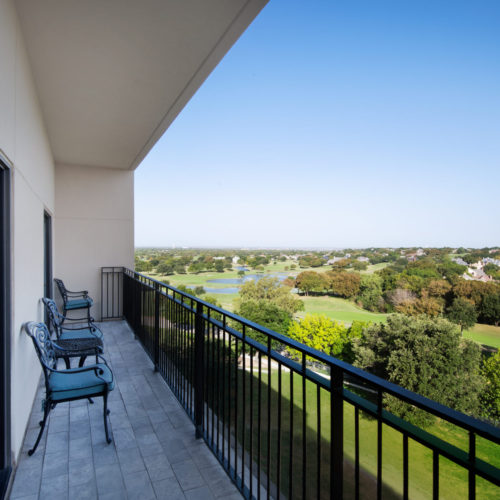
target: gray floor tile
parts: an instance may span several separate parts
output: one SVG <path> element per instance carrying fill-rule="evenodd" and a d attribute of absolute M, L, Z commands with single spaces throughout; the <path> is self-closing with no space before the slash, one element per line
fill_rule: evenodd
<path fill-rule="evenodd" d="M 125 478 L 125 484 L 127 495 L 129 500 L 152 500 L 156 498 L 148 473 L 145 471 L 141 471 L 126 475 Z"/>
<path fill-rule="evenodd" d="M 179 483 L 183 491 L 200 487 L 205 485 L 205 482 L 193 461 L 191 459 L 178 463 L 172 464 L 172 468 Z"/>
<path fill-rule="evenodd" d="M 92 459 L 82 458 L 80 459 L 71 459 L 69 462 L 69 484 L 70 488 L 74 486 L 85 484 L 91 482 L 95 482 L 94 464 Z"/>
<path fill-rule="evenodd" d="M 160 500 L 185 500 L 185 496 L 176 478 L 174 477 L 159 481 L 153 484 L 157 499 Z"/>
<path fill-rule="evenodd" d="M 185 493 L 186 500 L 212 500 L 215 498 L 212 493 L 210 489 L 206 486 L 201 486 L 203 487 L 193 489 L 185 492 L 184 495 Z"/>
<path fill-rule="evenodd" d="M 118 450 L 118 457 L 123 476 L 126 477 L 128 474 L 140 471 L 145 470 L 145 465 L 142 457 L 140 452 L 138 448 L 130 448 L 132 449 Z"/>
<path fill-rule="evenodd" d="M 169 478 L 174 477 L 174 473 L 172 468 L 167 458 L 163 452 L 157 455 L 151 455 L 143 458 L 148 472 L 150 477 L 153 482 L 161 481 L 161 480 Z"/>

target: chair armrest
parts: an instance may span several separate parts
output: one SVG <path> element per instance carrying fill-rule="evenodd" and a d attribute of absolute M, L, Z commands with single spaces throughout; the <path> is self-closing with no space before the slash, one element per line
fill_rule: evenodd
<path fill-rule="evenodd" d="M 70 291 L 66 290 L 66 294 L 67 296 L 76 297 L 80 297 L 88 298 L 88 291 L 84 290 L 80 291 Z"/>

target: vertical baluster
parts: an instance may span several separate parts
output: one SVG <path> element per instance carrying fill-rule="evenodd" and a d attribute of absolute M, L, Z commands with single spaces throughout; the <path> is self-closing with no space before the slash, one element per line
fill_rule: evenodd
<path fill-rule="evenodd" d="M 331 419 L 331 451 L 330 449 L 331 457 L 331 486 L 331 497 L 341 499 L 343 496 L 343 373 L 341 369 L 335 366 L 331 365 L 330 393 Z"/>
<path fill-rule="evenodd" d="M 289 438 L 289 487 L 288 498 L 293 498 L 293 452 L 294 418 L 293 414 L 294 410 L 294 378 L 294 374 L 292 369 L 290 369 L 290 403 L 289 408 L 290 414 L 289 421 L 290 419 Z"/>
<path fill-rule="evenodd" d="M 268 379 L 267 402 L 267 488 L 267 499 L 271 498 L 270 497 L 270 488 L 271 466 L 271 379 L 271 338 L 269 337 L 267 338 L 268 368 Z"/>
<path fill-rule="evenodd" d="M 243 323 L 242 328 L 242 395 L 242 434 L 241 447 L 242 451 L 241 460 L 241 483 L 243 489 L 245 486 L 245 445 L 246 423 L 246 415 L 247 411 L 246 406 L 246 327 Z"/>
<path fill-rule="evenodd" d="M 380 500 L 382 497 L 382 427 L 382 391 L 379 389 L 377 392 L 377 499 Z"/>
<path fill-rule="evenodd" d="M 476 437 L 474 431 L 470 430 L 469 433 L 469 468 L 468 473 L 469 493 L 468 491 L 469 500 L 474 500 L 476 496 L 476 477 L 475 472 L 476 450 Z"/>
<path fill-rule="evenodd" d="M 204 383 L 203 379 L 204 367 L 204 350 L 203 311 L 202 303 L 197 301 L 195 323 L 195 364 L 196 368 L 195 393 L 195 416 L 196 438 L 202 437 L 203 413 L 203 387 Z"/>
<path fill-rule="evenodd" d="M 278 393 L 277 416 L 277 479 L 276 483 L 277 491 L 277 498 L 280 499 L 281 485 L 281 437 L 282 403 L 282 365 L 279 361 L 278 368 Z"/>
<path fill-rule="evenodd" d="M 316 484 L 317 496 L 318 500 L 320 499 L 321 495 L 321 388 L 319 384 L 317 384 L 317 396 L 316 400 L 317 420 L 317 455 L 316 459 L 317 465 L 317 475 L 316 479 L 317 485 Z"/>
<path fill-rule="evenodd" d="M 409 496 L 409 488 L 408 465 L 408 436 L 405 432 L 403 435 L 403 500 L 408 500 Z"/>
<path fill-rule="evenodd" d="M 261 420 L 262 388 L 262 353 L 263 352 L 259 351 L 258 356 L 258 393 L 257 414 L 258 412 L 257 420 L 258 428 L 257 435 L 258 433 L 257 448 L 257 460 L 258 476 L 257 483 L 258 487 L 257 494 L 257 498 L 260 500 L 261 496 Z"/>
<path fill-rule="evenodd" d="M 359 437 L 359 409 L 356 405 L 355 410 L 355 499 L 359 500 L 360 488 L 360 483 L 359 485 L 360 477 L 360 465 L 359 446 L 360 442 Z"/>
<path fill-rule="evenodd" d="M 302 420 L 302 485 L 302 492 L 303 498 L 306 498 L 307 478 L 306 470 L 307 466 L 307 453 L 306 430 L 306 420 L 307 416 L 306 405 L 306 354 L 302 352 Z"/>
<path fill-rule="evenodd" d="M 433 449 L 433 500 L 438 500 L 439 498 L 439 455 L 437 451 Z"/>

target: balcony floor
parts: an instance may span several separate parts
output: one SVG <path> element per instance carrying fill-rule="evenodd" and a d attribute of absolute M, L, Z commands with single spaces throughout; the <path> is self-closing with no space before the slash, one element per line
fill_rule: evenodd
<path fill-rule="evenodd" d="M 41 418 L 41 401 L 44 395 L 43 376 L 31 415 L 10 498 L 15 499 L 121 499 L 242 499 L 241 495 L 202 440 L 195 440 L 194 426 L 160 375 L 154 372 L 152 363 L 125 322 L 108 322 L 100 324 L 105 340 L 104 354 L 114 373 L 116 385 L 109 398 L 112 443 L 108 446 L 105 441 L 102 414 L 102 398 L 96 398 L 94 405 L 85 400 L 59 404 L 51 413 L 48 425 L 38 449 L 31 458 L 26 454 L 36 439 Z"/>

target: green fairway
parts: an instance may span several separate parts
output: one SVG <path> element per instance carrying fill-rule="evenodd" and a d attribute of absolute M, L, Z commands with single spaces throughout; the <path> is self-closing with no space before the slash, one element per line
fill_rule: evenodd
<path fill-rule="evenodd" d="M 372 274 L 379 270 L 383 269 L 389 265 L 388 261 L 376 264 L 370 265 L 369 264 L 366 270 L 359 272 L 362 274 Z"/>
<path fill-rule="evenodd" d="M 301 296 L 301 298 L 304 302 L 305 306 L 305 311 L 299 314 L 303 315 L 307 313 L 316 314 L 323 314 L 332 319 L 349 323 L 355 320 L 377 322 L 384 322 L 387 318 L 387 314 L 374 313 L 363 309 L 355 305 L 354 303 L 344 299 L 326 296 L 307 296 L 309 297 Z"/>
<path fill-rule="evenodd" d="M 476 324 L 472 329 L 464 332 L 464 337 L 470 338 L 479 343 L 499 349 L 500 347 L 500 328 L 492 325 L 480 324 Z"/>

